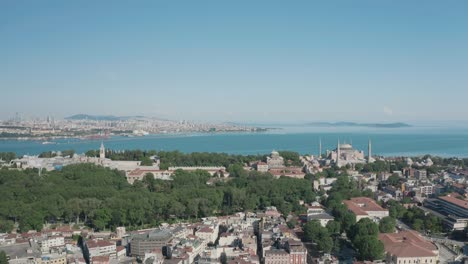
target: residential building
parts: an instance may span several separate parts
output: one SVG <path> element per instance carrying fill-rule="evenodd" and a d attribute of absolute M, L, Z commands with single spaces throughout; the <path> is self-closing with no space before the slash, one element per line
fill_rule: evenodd
<path fill-rule="evenodd" d="M 63 236 L 51 236 L 39 242 L 41 249 L 42 252 L 48 252 L 53 248 L 64 247 L 65 245 L 65 241 Z"/>
<path fill-rule="evenodd" d="M 289 253 L 284 249 L 271 249 L 265 251 L 264 263 L 267 264 L 289 264 L 290 258 Z"/>
<path fill-rule="evenodd" d="M 197 231 L 196 229 L 195 235 L 197 236 L 208 243 L 213 243 L 216 241 L 218 234 L 219 230 L 219 226 L 218 225 L 212 226 L 202 225 Z"/>
<path fill-rule="evenodd" d="M 425 170 L 415 170 L 414 175 L 417 180 L 422 181 L 426 181 L 427 179 L 427 171 Z"/>
<path fill-rule="evenodd" d="M 172 239 L 172 234 L 169 230 L 165 229 L 157 229 L 147 233 L 141 234 L 137 234 L 132 236 L 130 244 L 130 255 L 135 256 L 144 257 L 145 253 L 152 252 L 156 248 L 161 248 L 169 243 Z"/>
<path fill-rule="evenodd" d="M 97 256 L 107 256 L 111 255 L 115 256 L 116 252 L 116 244 L 112 242 L 105 240 L 88 240 L 90 241 L 86 241 L 86 243 L 89 253 L 89 257 L 91 258 Z"/>
<path fill-rule="evenodd" d="M 257 171 L 262 172 L 267 172 L 269 168 L 268 164 L 264 162 L 258 162 L 256 165 L 256 167 Z"/>
<path fill-rule="evenodd" d="M 289 264 L 307 264 L 307 250 L 303 244 L 302 242 L 289 239 L 285 244 L 285 248 L 288 253 L 289 253 Z"/>
<path fill-rule="evenodd" d="M 39 258 L 36 260 L 36 264 L 66 264 L 67 262 L 67 255 L 65 254 L 47 254 L 49 255 L 44 255 Z"/>

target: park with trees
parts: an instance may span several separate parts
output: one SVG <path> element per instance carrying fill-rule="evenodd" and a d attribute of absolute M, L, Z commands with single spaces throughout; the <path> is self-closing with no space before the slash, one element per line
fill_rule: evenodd
<path fill-rule="evenodd" d="M 298 200 L 315 201 L 315 194 L 309 181 L 284 177 L 275 180 L 271 175 L 256 172 L 244 173 L 234 173 L 229 181 L 219 181 L 211 185 L 206 184 L 211 176 L 205 171 L 188 172 L 180 170 L 175 172 L 172 181 L 157 180 L 151 177 L 145 177 L 143 181 L 138 181 L 132 185 L 128 183 L 123 172 L 88 164 L 66 166 L 62 170 L 42 173 L 40 177 L 36 169 L 18 170 L 0 169 L 0 191 L 3 197 L 0 202 L 0 231 L 10 231 L 16 222 L 19 226 L 20 231 L 39 230 L 47 223 L 76 223 L 83 224 L 98 230 L 113 229 L 117 226 L 126 226 L 131 229 L 154 226 L 164 221 L 169 222 L 181 219 L 195 219 L 212 215 L 222 215 L 240 211 L 262 209 L 268 206 L 276 206 L 285 216 L 292 211 L 299 213 L 303 212 L 303 207 L 299 205 Z"/>

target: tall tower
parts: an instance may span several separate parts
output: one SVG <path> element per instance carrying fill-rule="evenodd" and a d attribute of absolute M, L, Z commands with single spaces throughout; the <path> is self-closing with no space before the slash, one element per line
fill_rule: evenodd
<path fill-rule="evenodd" d="M 103 142 L 101 142 L 100 151 L 100 158 L 103 159 L 105 158 L 105 148 L 103 144 Z"/>
<path fill-rule="evenodd" d="M 341 155 L 340 146 L 340 142 L 338 138 L 337 147 L 337 154 L 336 163 L 338 166 L 339 162 L 340 156 Z"/>
<path fill-rule="evenodd" d="M 319 155 L 318 156 L 320 160 L 322 156 L 322 154 L 321 156 L 322 152 L 322 145 L 321 138 L 319 138 Z"/>
<path fill-rule="evenodd" d="M 372 154 L 371 149 L 371 141 L 369 138 L 368 145 L 368 158 L 367 162 L 370 163 L 371 161 Z"/>

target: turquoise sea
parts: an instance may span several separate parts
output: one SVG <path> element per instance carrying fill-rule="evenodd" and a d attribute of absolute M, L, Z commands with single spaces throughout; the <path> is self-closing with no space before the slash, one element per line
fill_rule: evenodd
<path fill-rule="evenodd" d="M 303 154 L 318 154 L 318 139 L 322 140 L 323 151 L 335 148 L 337 141 L 352 143 L 354 148 L 367 151 L 367 142 L 371 138 L 373 154 L 385 156 L 417 156 L 427 154 L 449 157 L 455 156 L 460 157 L 468 157 L 468 127 L 424 126 L 386 129 L 378 128 L 344 128 L 332 127 L 326 128 L 295 126 L 285 126 L 280 129 L 259 133 L 190 134 L 178 135 L 151 135 L 143 137 L 112 137 L 104 141 L 106 148 L 117 150 L 133 149 L 178 150 L 185 152 L 222 152 L 236 154 L 264 154 L 276 150 L 287 150 L 296 151 Z M 79 153 L 92 149 L 98 149 L 102 141 L 73 139 L 54 140 L 55 144 L 44 145 L 39 141 L 0 140 L 0 152 L 11 151 L 15 152 L 19 155 L 30 154 L 38 154 L 44 151 L 72 149 Z"/>

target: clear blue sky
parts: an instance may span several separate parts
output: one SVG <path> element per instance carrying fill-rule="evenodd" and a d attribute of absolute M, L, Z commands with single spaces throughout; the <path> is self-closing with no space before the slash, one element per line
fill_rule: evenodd
<path fill-rule="evenodd" d="M 170 118 L 198 120 L 257 121 L 345 120 L 354 121 L 468 120 L 468 0 L 432 0 L 274 1 L 171 1 L 33 1 L 5 0 L 0 2 L 0 118 L 11 116 L 16 112 L 37 116 L 53 114 L 56 118 L 78 113 L 128 115 L 140 114 Z"/>

